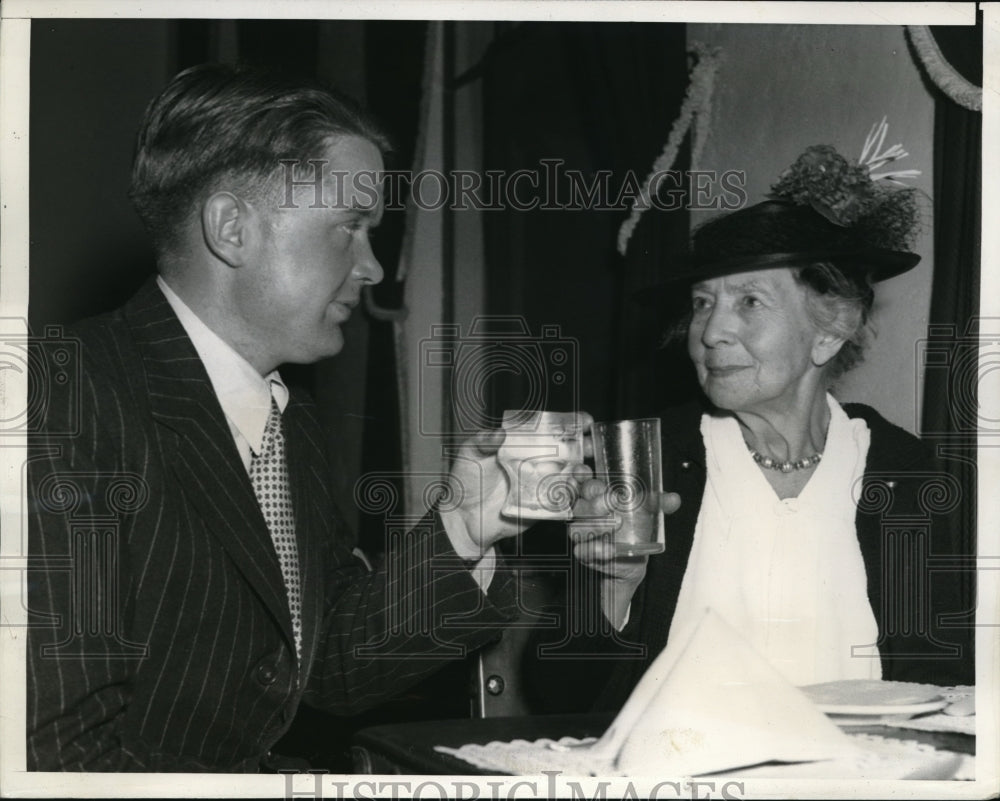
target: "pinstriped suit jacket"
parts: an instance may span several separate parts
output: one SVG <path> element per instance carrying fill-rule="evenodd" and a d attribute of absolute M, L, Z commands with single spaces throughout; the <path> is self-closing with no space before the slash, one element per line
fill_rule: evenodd
<path fill-rule="evenodd" d="M 335 510 L 319 427 L 310 405 L 294 393 L 284 419 L 303 586 L 303 646 L 301 667 L 296 665 L 292 628 L 277 556 L 221 409 L 197 353 L 160 291 L 151 281 L 123 309 L 84 323 L 70 335 L 81 343 L 77 379 L 36 388 L 47 403 L 43 424 L 31 435 L 29 466 L 30 619 L 27 682 L 27 761 L 36 770 L 251 771 L 290 724 L 300 700 L 344 715 L 356 712 L 403 689 L 464 651 L 492 640 L 513 611 L 511 579 L 499 571 L 487 599 L 455 555 L 435 514 L 390 541 L 386 564 L 369 574 L 337 537 Z"/>

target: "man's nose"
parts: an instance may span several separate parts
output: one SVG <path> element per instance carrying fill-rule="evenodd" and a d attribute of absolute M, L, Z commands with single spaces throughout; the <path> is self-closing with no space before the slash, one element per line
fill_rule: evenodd
<path fill-rule="evenodd" d="M 384 271 L 378 260 L 375 256 L 370 244 L 367 239 L 362 246 L 358 255 L 353 271 L 355 278 L 364 284 L 371 285 L 380 283 L 384 277 Z"/>

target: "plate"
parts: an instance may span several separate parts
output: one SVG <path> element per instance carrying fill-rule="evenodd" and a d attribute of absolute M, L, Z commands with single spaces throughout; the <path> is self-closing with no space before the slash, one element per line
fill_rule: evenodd
<path fill-rule="evenodd" d="M 818 762 L 784 764 L 774 763 L 719 774 L 750 778 L 796 779 L 937 780 L 972 779 L 975 775 L 975 757 L 935 749 L 929 745 L 865 734 L 849 734 L 850 739 L 860 748 L 856 756 Z"/>
<path fill-rule="evenodd" d="M 844 680 L 801 687 L 802 691 L 825 713 L 835 722 L 841 725 L 864 725 L 903 720 L 942 709 L 950 703 L 943 697 L 939 688 L 933 685 L 873 680 Z"/>
<path fill-rule="evenodd" d="M 945 699 L 918 705 L 902 706 L 867 707 L 859 706 L 820 706 L 821 711 L 827 714 L 833 722 L 839 725 L 876 725 L 882 723 L 890 724 L 894 722 L 904 721 L 919 715 L 942 710 L 948 703 Z"/>

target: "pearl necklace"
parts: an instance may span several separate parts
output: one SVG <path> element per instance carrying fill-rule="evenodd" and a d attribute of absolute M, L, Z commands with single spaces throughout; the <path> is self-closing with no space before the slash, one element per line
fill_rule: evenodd
<path fill-rule="evenodd" d="M 792 461 L 779 461 L 763 455 L 747 444 L 752 460 L 765 469 L 778 470 L 784 473 L 788 473 L 797 470 L 807 469 L 816 465 L 820 462 L 823 454 L 820 452 L 807 457 Z"/>

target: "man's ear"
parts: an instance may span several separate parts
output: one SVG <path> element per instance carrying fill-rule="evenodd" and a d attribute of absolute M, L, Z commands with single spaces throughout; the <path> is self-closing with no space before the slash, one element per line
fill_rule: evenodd
<path fill-rule="evenodd" d="M 818 367 L 822 367 L 835 357 L 845 343 L 846 338 L 827 332 L 822 332 L 817 335 L 812 348 L 812 361 Z"/>
<path fill-rule="evenodd" d="M 247 247 L 251 239 L 249 225 L 252 211 L 245 201 L 230 192 L 221 191 L 213 194 L 203 203 L 201 214 L 201 222 L 203 237 L 208 248 L 216 257 L 232 267 L 241 267 L 247 259 Z"/>

